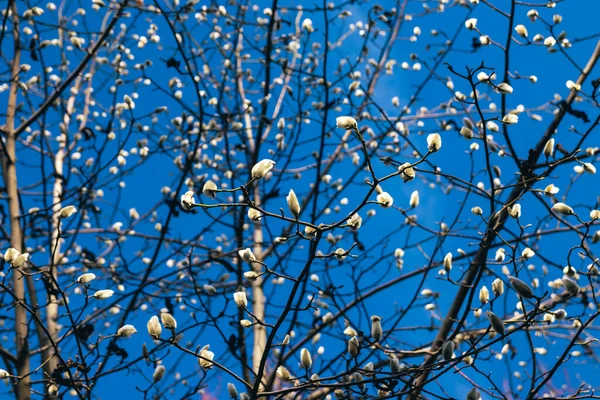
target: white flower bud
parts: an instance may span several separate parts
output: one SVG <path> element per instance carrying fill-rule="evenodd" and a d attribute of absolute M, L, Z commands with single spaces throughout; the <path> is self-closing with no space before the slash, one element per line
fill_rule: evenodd
<path fill-rule="evenodd" d="M 196 203 L 194 196 L 194 192 L 192 191 L 187 191 L 186 193 L 181 196 L 181 200 L 180 202 L 181 206 L 185 211 L 189 211 L 193 208 Z"/>
<path fill-rule="evenodd" d="M 150 320 L 148 321 L 147 326 L 148 334 L 154 339 L 158 339 L 162 333 L 162 329 L 161 325 L 157 316 L 152 316 Z"/>
<path fill-rule="evenodd" d="M 229 382 L 227 385 L 227 388 L 229 396 L 233 399 L 237 399 L 238 397 L 238 392 L 236 387 L 233 383 Z"/>
<path fill-rule="evenodd" d="M 528 32 L 525 26 L 521 24 L 520 24 L 515 27 L 515 30 L 519 36 L 526 38 L 528 36 Z"/>
<path fill-rule="evenodd" d="M 288 196 L 286 196 L 288 207 L 290 211 L 295 217 L 297 219 L 298 219 L 300 212 L 300 206 L 296 195 L 293 189 L 290 189 Z"/>
<path fill-rule="evenodd" d="M 384 208 L 388 208 L 392 206 L 393 202 L 393 198 L 390 194 L 386 192 L 382 192 L 377 196 L 377 200 L 380 205 Z"/>
<path fill-rule="evenodd" d="M 513 92 L 513 88 L 507 83 L 503 82 L 496 86 L 496 90 L 497 89 L 499 93 L 504 94 L 512 94 Z"/>
<path fill-rule="evenodd" d="M 276 163 L 272 160 L 268 159 L 264 159 L 259 162 L 252 168 L 251 173 L 252 178 L 256 179 L 260 179 L 265 177 L 267 173 L 271 170 Z"/>
<path fill-rule="evenodd" d="M 96 275 L 93 273 L 87 273 L 83 274 L 77 278 L 77 283 L 84 284 L 86 284 L 90 282 L 96 278 Z"/>
<path fill-rule="evenodd" d="M 112 297 L 114 293 L 114 291 L 109 289 L 103 289 L 105 290 L 100 290 L 96 291 L 93 295 L 94 298 L 99 299 L 106 299 Z"/>
<path fill-rule="evenodd" d="M 244 289 L 234 292 L 233 297 L 237 307 L 246 307 L 248 303 L 247 296 L 245 291 Z"/>
<path fill-rule="evenodd" d="M 492 290 L 495 295 L 498 296 L 502 295 L 504 291 L 504 283 L 501 279 L 497 278 L 492 282 Z"/>
<path fill-rule="evenodd" d="M 437 133 L 432 133 L 427 136 L 428 151 L 432 152 L 436 152 L 440 149 L 442 145 L 441 136 Z"/>
<path fill-rule="evenodd" d="M 560 189 L 552 184 L 551 184 L 547 186 L 546 187 L 544 190 L 544 194 L 548 196 L 552 196 L 558 193 Z"/>
<path fill-rule="evenodd" d="M 131 336 L 136 333 L 137 333 L 137 331 L 133 325 L 123 325 L 123 326 L 119 328 L 117 332 L 117 336 L 126 338 Z"/>
<path fill-rule="evenodd" d="M 552 206 L 552 210 L 561 214 L 566 215 L 570 215 L 574 214 L 574 212 L 572 208 L 566 204 L 564 203 L 558 202 Z"/>
<path fill-rule="evenodd" d="M 543 154 L 547 157 L 552 157 L 554 153 L 555 138 L 550 138 L 546 143 L 543 150 Z"/>
<path fill-rule="evenodd" d="M 4 260 L 7 262 L 12 264 L 12 263 L 20 254 L 20 252 L 14 248 L 11 247 L 7 249 L 4 255 Z"/>
<path fill-rule="evenodd" d="M 486 304 L 489 300 L 489 291 L 486 286 L 482 286 L 482 287 L 479 292 L 479 299 L 482 304 Z"/>
<path fill-rule="evenodd" d="M 209 349 L 210 345 L 205 345 L 201 350 L 199 355 L 198 362 L 202 369 L 206 370 L 212 368 L 214 364 L 215 363 L 211 362 L 214 358 L 214 354 L 211 350 L 210 352 Z"/>
<path fill-rule="evenodd" d="M 276 375 L 281 379 L 285 381 L 288 381 L 293 379 L 289 371 L 283 366 L 279 366 L 276 370 Z"/>
<path fill-rule="evenodd" d="M 354 129 L 358 129 L 357 122 L 355 118 L 347 116 L 336 117 L 336 127 L 338 128 L 342 128 L 347 130 Z"/>
<path fill-rule="evenodd" d="M 243 261 L 249 263 L 255 262 L 257 260 L 256 259 L 252 251 L 248 248 L 241 250 L 238 251 L 238 254 Z"/>
<path fill-rule="evenodd" d="M 504 261 L 505 257 L 505 250 L 504 248 L 500 248 L 496 251 L 495 256 L 495 261 L 500 263 Z"/>
<path fill-rule="evenodd" d="M 483 213 L 482 207 L 476 206 L 472 208 L 471 211 L 474 215 L 482 215 Z"/>
<path fill-rule="evenodd" d="M 412 192 L 409 203 L 411 208 L 414 208 L 418 206 L 420 201 L 419 194 L 417 190 L 416 190 Z"/>
<path fill-rule="evenodd" d="M 164 366 L 162 365 L 158 365 L 160 366 L 157 366 L 153 374 L 153 381 L 156 382 L 160 381 L 163 377 L 165 373 L 166 370 Z"/>
<path fill-rule="evenodd" d="M 262 213 L 259 211 L 253 208 L 249 208 L 247 214 L 250 220 L 255 221 L 259 221 L 262 217 Z"/>
<path fill-rule="evenodd" d="M 515 114 L 509 113 L 502 118 L 502 122 L 507 125 L 511 124 L 515 124 L 518 123 L 519 119 L 519 117 Z"/>
<path fill-rule="evenodd" d="M 160 315 L 161 319 L 161 321 L 165 329 L 175 330 L 177 327 L 177 323 L 174 317 L 170 314 L 166 312 L 162 312 Z"/>
<path fill-rule="evenodd" d="M 475 18 L 471 18 L 465 21 L 465 27 L 470 30 L 472 30 L 476 28 L 477 23 L 477 19 Z"/>
<path fill-rule="evenodd" d="M 212 199 L 215 199 L 217 194 L 218 188 L 216 184 L 216 183 L 211 180 L 209 180 L 204 183 L 202 190 L 203 194 Z M 192 193 L 192 199 L 193 197 L 193 191 Z"/>
<path fill-rule="evenodd" d="M 371 330 L 371 337 L 372 335 L 374 341 L 377 342 L 381 341 L 383 334 L 381 322 L 381 318 L 376 315 L 371 316 L 371 318 L 372 323 Z"/>
<path fill-rule="evenodd" d="M 63 219 L 71 216 L 77 212 L 77 210 L 74 206 L 70 205 L 69 206 L 63 207 L 59 212 L 59 218 Z"/>
<path fill-rule="evenodd" d="M 312 364 L 312 360 L 311 355 L 308 349 L 302 347 L 301 352 L 301 364 L 304 369 L 308 369 L 310 368 Z"/>
<path fill-rule="evenodd" d="M 398 169 L 400 171 L 400 175 L 403 180 L 405 183 L 415 178 L 415 172 L 410 163 L 406 163 L 402 164 Z"/>
<path fill-rule="evenodd" d="M 19 255 L 13 260 L 12 265 L 13 267 L 18 268 L 22 266 L 29 258 L 30 254 L 28 253 L 23 253 Z"/>
<path fill-rule="evenodd" d="M 511 207 L 508 207 L 508 212 L 511 217 L 516 219 L 521 217 L 521 205 L 519 204 L 515 204 Z"/>
<path fill-rule="evenodd" d="M 444 269 L 446 272 L 450 272 L 452 268 L 452 253 L 450 252 L 446 254 L 443 260 L 443 265 Z"/>
<path fill-rule="evenodd" d="M 353 336 L 348 342 L 348 353 L 350 354 L 352 358 L 354 358 L 358 355 L 360 348 L 360 344 L 357 336 Z"/>

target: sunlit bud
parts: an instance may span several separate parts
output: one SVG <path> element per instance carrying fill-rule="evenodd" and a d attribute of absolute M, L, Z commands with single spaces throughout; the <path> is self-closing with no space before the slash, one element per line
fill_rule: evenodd
<path fill-rule="evenodd" d="M 554 195 L 558 193 L 560 189 L 552 184 L 549 185 L 545 187 L 544 192 L 545 195 L 550 196 Z"/>
<path fill-rule="evenodd" d="M 217 293 L 217 291 L 215 287 L 211 285 L 207 284 L 204 284 L 202 288 L 207 295 L 211 296 Z"/>
<path fill-rule="evenodd" d="M 473 151 L 477 151 L 479 148 L 479 144 L 477 143 L 473 143 L 470 145 L 470 149 Z"/>
<path fill-rule="evenodd" d="M 503 82 L 496 86 L 496 90 L 497 89 L 499 93 L 504 94 L 509 94 L 513 93 L 513 88 L 507 83 Z"/>
<path fill-rule="evenodd" d="M 251 263 L 257 261 L 252 251 L 248 248 L 245 249 L 237 251 L 239 256 L 244 262 Z"/>
<path fill-rule="evenodd" d="M 446 254 L 443 260 L 443 265 L 444 269 L 446 272 L 450 272 L 452 268 L 452 252 L 451 254 L 450 252 Z"/>
<path fill-rule="evenodd" d="M 342 128 L 347 130 L 354 129 L 358 129 L 357 122 L 355 118 L 347 116 L 336 117 L 336 127 L 338 128 Z"/>
<path fill-rule="evenodd" d="M 472 208 L 471 211 L 474 215 L 482 215 L 483 213 L 482 207 L 476 206 Z"/>
<path fill-rule="evenodd" d="M 286 334 L 286 335 L 283 340 L 282 343 L 285 345 L 289 344 L 291 338 L 289 334 Z"/>
<path fill-rule="evenodd" d="M 597 209 L 590 211 L 590 219 L 594 220 L 599 219 L 600 219 L 600 210 L 595 210 Z"/>
<path fill-rule="evenodd" d="M 50 384 L 47 388 L 47 392 L 49 397 L 52 398 L 57 398 L 59 394 L 59 390 L 57 386 L 53 384 Z M 1 378 L 1 374 L 0 372 L 0 376 Z"/>
<path fill-rule="evenodd" d="M 131 336 L 136 333 L 137 333 L 137 331 L 133 325 L 123 325 L 123 326 L 119 328 L 117 332 L 117 336 L 126 338 Z"/>
<path fill-rule="evenodd" d="M 311 355 L 308 349 L 304 348 L 302 348 L 301 353 L 301 364 L 304 369 L 308 369 L 310 368 L 312 364 L 312 360 Z"/>
<path fill-rule="evenodd" d="M 485 81 L 490 79 L 490 77 L 486 72 L 482 71 L 478 73 L 477 76 L 478 81 Z"/>
<path fill-rule="evenodd" d="M 337 248 L 333 253 L 335 257 L 338 261 L 343 261 L 346 257 L 347 256 L 346 251 L 342 248 Z"/>
<path fill-rule="evenodd" d="M 554 322 L 556 318 L 552 314 L 548 313 L 545 313 L 543 316 L 543 320 L 544 322 L 548 322 L 550 324 Z"/>
<path fill-rule="evenodd" d="M 427 136 L 428 151 L 432 152 L 436 152 L 440 149 L 442 145 L 441 136 L 437 133 L 432 133 Z"/>
<path fill-rule="evenodd" d="M 28 253 L 23 253 L 19 255 L 13 260 L 12 265 L 13 267 L 17 268 L 24 264 L 29 258 L 30 254 Z"/>
<path fill-rule="evenodd" d="M 248 327 L 252 326 L 252 322 L 250 320 L 244 319 L 240 321 L 240 325 L 244 328 L 250 328 Z"/>
<path fill-rule="evenodd" d="M 288 207 L 290 211 L 295 217 L 296 219 L 299 217 L 300 211 L 300 206 L 296 195 L 292 188 L 290 190 L 288 196 L 286 196 Z"/>
<path fill-rule="evenodd" d="M 533 39 L 531 40 L 536 43 L 540 42 L 544 39 L 543 35 L 542 35 L 538 33 L 539 34 L 534 35 Z"/>
<path fill-rule="evenodd" d="M 499 131 L 499 126 L 493 121 L 488 121 L 486 124 L 486 128 L 490 131 L 495 132 Z"/>
<path fill-rule="evenodd" d="M 584 171 L 590 173 L 590 174 L 594 174 L 596 173 L 596 169 L 594 165 L 588 162 L 582 164 Z"/>
<path fill-rule="evenodd" d="M 554 46 L 556 44 L 556 40 L 555 38 L 550 36 L 544 39 L 544 45 L 549 48 Z"/>
<path fill-rule="evenodd" d="M 162 323 L 165 329 L 175 330 L 177 327 L 177 323 L 174 317 L 170 314 L 166 312 L 162 312 L 160 315 Z"/>
<path fill-rule="evenodd" d="M 470 139 L 473 137 L 473 133 L 472 129 L 465 126 L 464 126 L 460 128 L 460 133 L 464 138 L 469 139 Z"/>
<path fill-rule="evenodd" d="M 600 241 L 600 230 L 594 233 L 591 240 L 593 244 L 594 244 Z"/>
<path fill-rule="evenodd" d="M 313 24 L 311 20 L 312 19 L 306 18 L 302 23 L 302 28 L 306 30 L 308 32 L 314 32 Z"/>
<path fill-rule="evenodd" d="M 519 204 L 515 204 L 511 207 L 508 207 L 508 212 L 511 217 L 516 219 L 521 217 L 521 205 Z"/>
<path fill-rule="evenodd" d="M 245 290 L 241 289 L 241 290 L 234 292 L 233 297 L 237 307 L 246 307 L 248 303 L 247 296 Z"/>
<path fill-rule="evenodd" d="M 454 355 L 455 345 L 456 344 L 452 341 L 448 341 L 443 344 L 442 349 L 442 355 L 444 359 L 444 360 L 448 361 L 452 359 Z"/>
<path fill-rule="evenodd" d="M 64 207 L 60 210 L 59 214 L 59 218 L 64 219 L 62 218 L 67 218 L 71 216 L 77 212 L 77 210 L 74 206 L 70 205 L 65 207 Z"/>
<path fill-rule="evenodd" d="M 519 117 L 515 114 L 509 113 L 502 118 L 502 122 L 505 124 L 509 125 L 510 124 L 514 124 L 518 123 L 519 119 Z"/>
<path fill-rule="evenodd" d="M 249 208 L 247 214 L 250 220 L 255 221 L 259 221 L 261 218 L 262 217 L 262 213 L 258 210 L 253 208 Z"/>
<path fill-rule="evenodd" d="M 527 12 L 527 17 L 533 22 L 537 19 L 538 15 L 539 15 L 537 10 L 533 9 L 532 9 Z"/>
<path fill-rule="evenodd" d="M 504 248 L 500 248 L 496 251 L 495 256 L 495 261 L 498 262 L 503 262 L 505 258 L 505 250 Z"/>
<path fill-rule="evenodd" d="M 522 251 L 521 256 L 526 259 L 529 259 L 535 256 L 535 253 L 531 248 L 527 247 Z"/>
<path fill-rule="evenodd" d="M 479 309 L 476 309 L 473 313 L 476 318 L 480 318 L 482 314 L 482 312 L 483 312 L 481 308 L 477 308 Z"/>
<path fill-rule="evenodd" d="M 410 197 L 410 203 L 409 201 L 410 207 L 414 208 L 418 206 L 420 201 L 419 194 L 417 190 L 413 191 Z"/>
<path fill-rule="evenodd" d="M 20 255 L 19 251 L 14 248 L 11 247 L 7 249 L 4 255 L 4 260 L 7 262 L 12 264 L 13 261 Z"/>
<path fill-rule="evenodd" d="M 236 387 L 233 383 L 229 382 L 228 384 L 227 382 L 227 389 L 229 396 L 233 399 L 237 399 L 238 397 L 238 392 Z"/>
<path fill-rule="evenodd" d="M 480 392 L 474 387 L 467 393 L 466 400 L 481 400 L 482 398 Z"/>
<path fill-rule="evenodd" d="M 100 290 L 96 291 L 93 295 L 94 298 L 99 299 L 106 299 L 112 297 L 112 296 L 114 293 L 114 291 L 109 289 L 103 289 L 105 290 Z"/>
<path fill-rule="evenodd" d="M 479 292 L 479 299 L 482 304 L 486 304 L 489 300 L 489 291 L 486 286 L 482 286 L 482 287 Z"/>
<path fill-rule="evenodd" d="M 378 316 L 374 315 L 370 317 L 372 322 L 371 329 L 371 335 L 373 338 L 374 342 L 379 342 L 382 338 L 383 334 L 381 322 L 381 318 Z"/>
<path fill-rule="evenodd" d="M 547 157 L 552 157 L 554 153 L 555 138 L 550 138 L 546 143 L 543 150 L 543 154 Z"/>
<path fill-rule="evenodd" d="M 244 272 L 244 277 L 250 281 L 255 281 L 259 276 L 256 272 L 252 271 L 248 271 Z"/>
<path fill-rule="evenodd" d="M 562 320 L 566 318 L 567 314 L 566 310 L 562 309 L 556 309 L 558 310 L 554 311 L 554 315 L 557 320 Z"/>
<path fill-rule="evenodd" d="M 499 334 L 503 336 L 505 331 L 504 326 L 500 318 L 491 311 L 487 311 L 487 315 L 491 325 L 494 331 L 495 331 Z"/>
<path fill-rule="evenodd" d="M 393 202 L 393 198 L 390 194 L 386 192 L 382 192 L 377 196 L 377 200 L 380 205 L 384 208 L 388 208 L 392 206 Z"/>
<path fill-rule="evenodd" d="M 394 96 L 392 99 L 392 105 L 396 107 L 398 107 L 400 103 L 399 97 L 398 96 Z"/>
<path fill-rule="evenodd" d="M 263 159 L 255 165 L 253 167 L 251 171 L 251 174 L 252 178 L 256 179 L 260 179 L 265 177 L 267 173 L 271 170 L 276 163 L 272 160 L 268 159 Z"/>
<path fill-rule="evenodd" d="M 573 80 L 567 80 L 566 85 L 567 88 L 571 90 L 581 91 L 581 85 L 572 81 Z"/>
<path fill-rule="evenodd" d="M 195 200 L 193 191 L 187 191 L 186 193 L 181 196 L 181 200 L 180 203 L 182 208 L 186 211 L 187 211 L 191 210 L 196 203 Z"/>
<path fill-rule="evenodd" d="M 552 206 L 552 210 L 561 214 L 566 215 L 570 215 L 574 214 L 574 212 L 572 208 L 566 204 L 564 203 L 558 202 Z"/>
<path fill-rule="evenodd" d="M 393 373 L 401 373 L 405 371 L 408 367 L 404 363 L 400 363 L 398 359 L 396 358 L 391 358 L 390 361 L 390 368 Z"/>
<path fill-rule="evenodd" d="M 276 369 L 276 373 L 279 378 L 286 381 L 293 379 L 289 371 L 284 366 L 280 366 Z"/>
<path fill-rule="evenodd" d="M 578 284 L 574 281 L 571 279 L 567 278 L 563 278 L 563 284 L 565 289 L 571 296 L 575 296 L 579 294 L 580 288 Z"/>
<path fill-rule="evenodd" d="M 397 169 L 400 171 L 400 175 L 403 180 L 405 183 L 415 178 L 415 172 L 413 168 L 409 162 L 403 164 Z"/>
<path fill-rule="evenodd" d="M 309 226 L 305 226 L 304 231 L 305 235 L 309 238 L 313 238 L 316 237 L 317 231 L 315 228 Z"/>
<path fill-rule="evenodd" d="M 479 38 L 480 43 L 483 45 L 489 45 L 491 42 L 491 38 L 487 35 L 481 35 Z"/>
<path fill-rule="evenodd" d="M 521 297 L 529 299 L 534 298 L 534 295 L 531 288 L 526 283 L 516 277 L 510 276 L 508 278 L 511 285 L 515 290 L 518 294 Z"/>
<path fill-rule="evenodd" d="M 77 283 L 84 284 L 88 283 L 95 279 L 96 277 L 97 276 L 93 273 L 87 273 L 80 275 L 77 279 Z"/>
<path fill-rule="evenodd" d="M 495 296 L 499 296 L 503 294 L 504 290 L 504 283 L 501 279 L 497 278 L 492 283 L 492 290 L 495 295 Z"/>
<path fill-rule="evenodd" d="M 357 334 L 357 333 L 351 326 L 347 326 L 344 331 L 344 335 L 349 336 L 356 336 Z"/>
<path fill-rule="evenodd" d="M 470 30 L 475 29 L 477 24 L 477 19 L 475 18 L 471 18 L 465 21 L 465 27 Z"/>
<path fill-rule="evenodd" d="M 520 24 L 515 27 L 515 30 L 519 36 L 526 38 L 528 36 L 528 32 L 525 26 L 521 24 Z"/>
<path fill-rule="evenodd" d="M 359 352 L 360 348 L 360 344 L 357 336 L 353 336 L 348 342 L 348 352 L 353 358 L 357 356 Z"/>
<path fill-rule="evenodd" d="M 553 22 L 556 24 L 560 24 L 558 23 L 562 22 L 563 17 L 559 14 L 554 14 L 553 17 Z"/>
<path fill-rule="evenodd" d="M 201 350 L 199 355 L 198 362 L 202 369 L 206 370 L 212 368 L 214 364 L 212 361 L 214 358 L 214 354 L 213 352 L 209 350 L 210 345 L 205 345 Z"/>
<path fill-rule="evenodd" d="M 157 316 L 152 316 L 150 320 L 148 321 L 147 326 L 148 334 L 154 339 L 158 339 L 160 336 L 162 332 L 162 327 Z"/>
<path fill-rule="evenodd" d="M 211 180 L 209 180 L 205 182 L 203 186 L 202 191 L 204 195 L 213 199 L 215 199 L 217 194 L 218 188 L 216 184 L 216 183 Z"/>
<path fill-rule="evenodd" d="M 160 381 L 163 377 L 165 373 L 166 369 L 163 365 L 158 365 L 160 366 L 157 366 L 153 374 L 153 381 L 156 382 Z"/>
<path fill-rule="evenodd" d="M 348 226 L 353 230 L 357 230 L 361 227 L 362 223 L 362 217 L 358 214 L 356 213 L 351 216 L 347 221 Z"/>

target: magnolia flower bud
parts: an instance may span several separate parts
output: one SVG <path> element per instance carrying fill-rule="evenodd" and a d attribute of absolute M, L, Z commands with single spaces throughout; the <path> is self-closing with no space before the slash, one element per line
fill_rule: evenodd
<path fill-rule="evenodd" d="M 136 328 L 132 325 L 123 325 L 123 326 L 119 328 L 117 332 L 117 336 L 126 338 L 131 336 L 137 332 Z"/>
<path fill-rule="evenodd" d="M 58 387 L 54 384 L 50 384 L 49 386 L 48 384 L 47 390 L 48 396 L 53 399 L 58 397 L 59 391 Z"/>
<path fill-rule="evenodd" d="M 519 36 L 526 38 L 528 36 L 528 32 L 525 26 L 521 24 L 520 24 L 515 27 L 515 30 Z"/>
<path fill-rule="evenodd" d="M 232 383 L 230 381 L 227 385 L 227 388 L 229 396 L 233 399 L 237 399 L 238 395 L 238 392 L 236 386 Z"/>
<path fill-rule="evenodd" d="M 497 278 L 492 282 L 492 290 L 495 295 L 498 296 L 502 295 L 504 291 L 504 283 L 501 279 Z"/>
<path fill-rule="evenodd" d="M 380 205 L 384 208 L 388 208 L 392 206 L 393 202 L 393 198 L 390 194 L 386 192 L 382 192 L 377 196 L 377 200 Z"/>
<path fill-rule="evenodd" d="M 291 338 L 289 334 L 286 334 L 286 335 L 283 340 L 282 342 L 284 346 L 285 345 L 289 344 L 290 340 L 290 338 Z"/>
<path fill-rule="evenodd" d="M 512 94 L 513 92 L 513 88 L 507 83 L 503 82 L 496 86 L 497 91 L 502 94 Z"/>
<path fill-rule="evenodd" d="M 600 219 L 600 210 L 595 210 L 597 209 L 590 211 L 590 219 L 593 220 Z"/>
<path fill-rule="evenodd" d="M 571 296 L 575 296 L 579 294 L 580 288 L 578 284 L 574 281 L 568 278 L 563 278 L 563 284 L 565 289 Z"/>
<path fill-rule="evenodd" d="M 521 297 L 529 299 L 534 298 L 534 295 L 531 288 L 524 282 L 516 277 L 510 276 L 508 278 L 511 285 L 515 290 Z"/>
<path fill-rule="evenodd" d="M 63 207 L 59 212 L 59 218 L 63 219 L 71 216 L 77 212 L 77 210 L 74 206 L 70 205 L 69 206 Z"/>
<path fill-rule="evenodd" d="M 237 307 L 246 307 L 248 303 L 247 296 L 245 290 L 242 289 L 235 292 L 234 291 L 233 297 Z"/>
<path fill-rule="evenodd" d="M 440 149 L 442 145 L 441 136 L 437 133 L 432 133 L 427 136 L 428 151 L 432 152 L 436 152 Z"/>
<path fill-rule="evenodd" d="M 450 272 L 452 268 L 452 253 L 450 252 L 446 254 L 443 260 L 443 265 L 444 269 L 446 272 Z"/>
<path fill-rule="evenodd" d="M 250 281 L 254 281 L 254 280 L 258 279 L 259 275 L 255 272 L 253 271 L 248 271 L 244 272 L 244 277 Z"/>
<path fill-rule="evenodd" d="M 418 206 L 420 201 L 419 194 L 417 190 L 416 190 L 412 192 L 409 203 L 411 208 L 414 208 Z"/>
<path fill-rule="evenodd" d="M 397 358 L 391 358 L 390 361 L 390 368 L 393 373 L 400 373 L 404 372 L 407 368 L 406 364 L 402 363 L 401 364 Z"/>
<path fill-rule="evenodd" d="M 531 248 L 527 247 L 522 251 L 521 256 L 526 259 L 529 259 L 535 256 L 535 253 Z"/>
<path fill-rule="evenodd" d="M 506 125 L 519 123 L 517 122 L 519 121 L 519 117 L 515 114 L 510 113 L 510 114 L 505 115 L 502 119 L 502 123 L 506 124 Z"/>
<path fill-rule="evenodd" d="M 160 366 L 157 366 L 153 374 L 153 381 L 156 382 L 160 381 L 163 377 L 165 373 L 166 370 L 164 366 L 162 365 L 158 365 Z"/>
<path fill-rule="evenodd" d="M 210 198 L 215 200 L 218 189 L 217 185 L 211 180 L 209 180 L 204 183 L 202 191 L 204 195 L 205 195 Z"/>
<path fill-rule="evenodd" d="M 558 193 L 560 189 L 552 184 L 551 184 L 547 186 L 546 187 L 544 190 L 544 194 L 548 196 L 552 196 Z"/>
<path fill-rule="evenodd" d="M 521 217 L 521 205 L 519 204 L 515 204 L 511 207 L 508 207 L 508 212 L 511 217 L 516 219 Z"/>
<path fill-rule="evenodd" d="M 480 392 L 474 387 L 467 393 L 466 400 L 481 400 L 482 398 Z"/>
<path fill-rule="evenodd" d="M 85 273 L 78 277 L 76 282 L 81 284 L 85 284 L 90 282 L 96 278 L 96 275 L 93 273 Z"/>
<path fill-rule="evenodd" d="M 472 139 L 474 135 L 473 131 L 471 128 L 464 126 L 460 128 L 460 133 L 464 138 L 468 139 Z"/>
<path fill-rule="evenodd" d="M 371 334 L 375 342 L 379 342 L 382 338 L 383 334 L 381 322 L 381 318 L 376 315 L 372 315 L 371 318 L 372 323 L 371 330 Z"/>
<path fill-rule="evenodd" d="M 347 221 L 348 226 L 353 230 L 355 231 L 357 230 L 361 227 L 362 223 L 362 217 L 357 213 L 351 216 Z"/>
<path fill-rule="evenodd" d="M 552 206 L 552 210 L 561 214 L 566 215 L 570 215 L 574 214 L 574 212 L 572 208 L 564 203 L 558 202 Z"/>
<path fill-rule="evenodd" d="M 267 173 L 271 170 L 276 163 L 272 160 L 268 159 L 263 159 L 255 165 L 254 166 L 251 171 L 251 175 L 253 179 L 260 179 L 265 177 Z"/>
<path fill-rule="evenodd" d="M 7 262 L 12 264 L 12 263 L 20 254 L 20 252 L 14 248 L 11 247 L 7 249 L 4 255 L 4 260 Z"/>
<path fill-rule="evenodd" d="M 288 196 L 286 196 L 288 207 L 290 211 L 295 217 L 296 219 L 299 217 L 300 211 L 300 206 L 296 195 L 292 188 L 290 190 Z"/>
<path fill-rule="evenodd" d="M 589 173 L 591 174 L 595 174 L 596 172 L 596 167 L 592 164 L 588 162 L 582 164 L 584 171 Z"/>
<path fill-rule="evenodd" d="M 500 318 L 497 316 L 491 311 L 487 311 L 487 315 L 489 320 L 492 327 L 498 334 L 503 335 L 505 331 L 504 326 Z"/>
<path fill-rule="evenodd" d="M 247 214 L 250 220 L 254 221 L 258 221 L 261 219 L 262 215 L 260 211 L 253 208 L 249 208 Z"/>
<path fill-rule="evenodd" d="M 150 320 L 148 321 L 147 326 L 148 334 L 154 339 L 158 339 L 162 333 L 162 329 L 161 325 L 157 316 L 152 316 Z"/>
<path fill-rule="evenodd" d="M 3 369 L 0 369 L 0 379 L 5 379 L 9 377 L 11 375 L 8 373 L 9 372 Z"/>
<path fill-rule="evenodd" d="M 162 312 L 160 315 L 162 323 L 165 329 L 175 330 L 177 327 L 177 323 L 174 317 L 170 314 L 166 312 Z"/>
<path fill-rule="evenodd" d="M 196 203 L 194 196 L 194 192 L 192 191 L 187 191 L 186 193 L 181 196 L 181 198 L 180 202 L 181 206 L 185 211 L 189 211 L 193 208 Z"/>
<path fill-rule="evenodd" d="M 302 23 L 302 28 L 306 30 L 308 32 L 314 32 L 313 24 L 311 20 L 312 19 L 306 18 Z"/>
<path fill-rule="evenodd" d="M 555 138 L 550 138 L 546 143 L 543 150 L 543 154 L 547 157 L 552 157 L 554 153 Z"/>
<path fill-rule="evenodd" d="M 306 348 L 302 348 L 301 353 L 301 364 L 304 369 L 308 369 L 310 368 L 312 364 L 312 360 L 310 352 Z"/>
<path fill-rule="evenodd" d="M 276 370 L 276 375 L 281 379 L 285 381 L 288 381 L 293 379 L 289 371 L 283 366 L 279 366 Z"/>
<path fill-rule="evenodd" d="M 444 360 L 448 361 L 452 359 L 455 348 L 455 343 L 452 341 L 446 341 L 442 347 L 442 355 L 444 359 Z"/>
<path fill-rule="evenodd" d="M 99 299 L 106 299 L 111 297 L 114 293 L 114 291 L 109 289 L 103 289 L 105 290 L 100 290 L 96 291 L 93 295 L 94 298 Z"/>
<path fill-rule="evenodd" d="M 205 345 L 201 350 L 199 355 L 198 362 L 202 369 L 206 370 L 212 368 L 214 364 L 212 361 L 214 358 L 214 354 L 213 352 L 209 350 L 210 345 Z"/>
<path fill-rule="evenodd" d="M 474 215 L 482 215 L 483 213 L 482 207 L 476 206 L 472 208 L 471 211 Z"/>
<path fill-rule="evenodd" d="M 28 253 L 22 253 L 15 258 L 12 263 L 12 266 L 16 268 L 21 267 L 29 258 L 30 254 Z"/>
<path fill-rule="evenodd" d="M 360 348 L 360 344 L 357 336 L 353 336 L 348 342 L 348 353 L 350 354 L 352 358 L 354 358 L 358 355 Z"/>
<path fill-rule="evenodd" d="M 504 248 L 500 248 L 496 251 L 495 256 L 495 261 L 500 263 L 504 261 L 505 257 L 505 250 Z"/>
<path fill-rule="evenodd" d="M 252 251 L 248 248 L 245 249 L 237 251 L 239 256 L 244 262 L 251 263 L 256 261 L 256 259 Z"/>
<path fill-rule="evenodd" d="M 465 21 L 465 27 L 470 30 L 472 30 L 476 28 L 477 20 L 476 18 L 471 18 Z"/>
<path fill-rule="evenodd" d="M 398 171 L 400 171 L 400 175 L 403 180 L 405 183 L 414 179 L 416 175 L 414 170 L 410 163 L 407 162 L 398 167 Z"/>
<path fill-rule="evenodd" d="M 346 116 L 336 117 L 336 127 L 338 128 L 342 128 L 347 130 L 354 129 L 358 129 L 357 120 L 352 117 Z"/>
<path fill-rule="evenodd" d="M 482 286 L 482 287 L 479 292 L 479 299 L 482 304 L 486 304 L 489 300 L 489 291 L 486 286 Z"/>

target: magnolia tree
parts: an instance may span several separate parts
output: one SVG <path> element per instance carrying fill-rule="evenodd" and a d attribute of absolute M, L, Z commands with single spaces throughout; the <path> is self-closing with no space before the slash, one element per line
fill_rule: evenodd
<path fill-rule="evenodd" d="M 3 107 L 0 156 L 2 161 L 0 306 L 0 373 L 2 398 L 216 398 L 263 399 L 460 398 L 597 398 L 598 262 L 595 245 L 600 240 L 596 169 L 600 82 L 595 64 L 600 56 L 597 1 L 501 1 L 483 0 L 307 2 L 209 2 L 169 0 L 8 1 L 2 11 L 0 97 Z"/>

